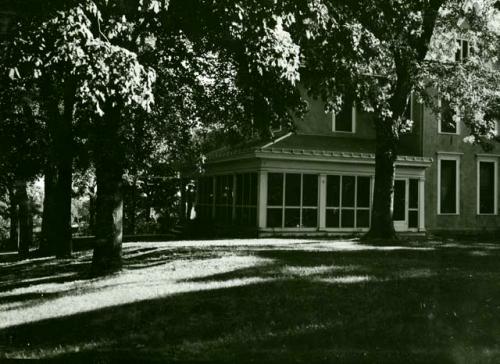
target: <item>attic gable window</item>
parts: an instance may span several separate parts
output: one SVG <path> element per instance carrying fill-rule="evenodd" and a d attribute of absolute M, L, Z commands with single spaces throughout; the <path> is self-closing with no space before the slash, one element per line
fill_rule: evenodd
<path fill-rule="evenodd" d="M 356 107 L 353 99 L 347 99 L 344 103 L 341 110 L 336 114 L 332 112 L 332 131 L 335 132 L 354 133 L 356 124 Z"/>
<path fill-rule="evenodd" d="M 455 40 L 457 42 L 455 54 L 455 61 L 458 62 L 466 62 L 470 55 L 471 51 L 471 45 L 469 40 L 459 38 Z"/>

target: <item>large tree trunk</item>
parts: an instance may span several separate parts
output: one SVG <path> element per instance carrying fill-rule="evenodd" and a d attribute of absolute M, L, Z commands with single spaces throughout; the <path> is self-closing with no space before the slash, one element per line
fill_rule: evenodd
<path fill-rule="evenodd" d="M 104 274 L 121 269 L 122 238 L 123 232 L 123 189 L 124 155 L 120 142 L 119 133 L 120 117 L 119 110 L 110 107 L 102 122 L 96 136 L 95 153 L 96 177 L 97 185 L 96 210 L 96 233 L 92 264 L 94 274 Z"/>
<path fill-rule="evenodd" d="M 395 163 L 397 156 L 396 148 L 397 140 L 392 130 L 393 126 L 385 120 L 376 120 L 376 130 L 377 140 L 375 158 L 375 181 L 371 225 L 367 238 L 383 238 L 394 239 L 396 236 L 393 220 L 393 197 L 394 189 Z"/>
<path fill-rule="evenodd" d="M 42 227 L 41 239 L 38 253 L 43 256 L 47 256 L 55 254 L 54 243 L 55 240 L 54 235 L 54 224 L 53 220 L 57 212 L 55 204 L 55 196 L 54 196 L 56 185 L 56 172 L 54 166 L 49 165 L 45 168 L 44 183 L 44 199 L 43 204 Z"/>
<path fill-rule="evenodd" d="M 19 244 L 19 227 L 18 204 L 16 198 L 16 193 L 15 188 L 11 187 L 9 190 L 9 195 L 10 205 L 9 209 L 10 227 L 10 232 L 8 244 L 7 249 L 17 251 Z"/>
<path fill-rule="evenodd" d="M 74 80 L 69 77 L 64 80 L 63 88 L 64 92 L 63 96 L 64 108 L 62 115 L 59 109 L 59 105 L 60 101 L 57 94 L 52 80 L 46 78 L 41 86 L 43 91 L 47 96 L 45 104 L 48 120 L 49 131 L 51 140 L 51 156 L 55 166 L 55 181 L 53 193 L 54 214 L 46 223 L 46 231 L 50 231 L 51 240 L 49 244 L 53 244 L 53 250 L 58 258 L 65 258 L 70 257 L 72 252 L 71 229 L 71 205 L 72 183 L 73 141 L 72 126 L 76 87 Z"/>
<path fill-rule="evenodd" d="M 18 252 L 21 257 L 27 257 L 29 254 L 29 249 L 32 244 L 33 240 L 33 234 L 31 220 L 30 216 L 31 212 L 30 203 L 29 198 L 27 192 L 27 184 L 26 180 L 17 180 L 16 183 L 16 199 L 19 205 L 19 226 L 20 236 L 18 248 Z"/>
<path fill-rule="evenodd" d="M 54 194 L 54 199 L 55 213 L 52 220 L 54 224 L 52 236 L 54 240 L 54 247 L 57 258 L 67 258 L 71 256 L 72 252 L 71 212 L 72 178 L 72 159 L 69 155 L 65 157 L 62 157 L 57 166 L 58 174 Z"/>
<path fill-rule="evenodd" d="M 93 268 L 96 273 L 103 273 L 116 270 L 121 267 L 122 236 L 123 230 L 123 220 L 122 171 L 105 162 L 96 166 L 97 189 L 96 212 L 96 235 L 93 256 Z"/>

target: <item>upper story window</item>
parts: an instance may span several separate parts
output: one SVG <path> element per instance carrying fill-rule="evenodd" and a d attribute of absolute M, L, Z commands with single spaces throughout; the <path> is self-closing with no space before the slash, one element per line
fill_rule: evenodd
<path fill-rule="evenodd" d="M 446 134 L 459 134 L 459 124 L 454 118 L 456 112 L 450 105 L 449 101 L 440 98 L 439 101 L 440 112 L 439 117 L 439 133 Z"/>
<path fill-rule="evenodd" d="M 469 58 L 472 48 L 469 40 L 459 38 L 455 41 L 457 42 L 455 54 L 455 61 L 458 62 L 464 62 Z"/>
<path fill-rule="evenodd" d="M 336 114 L 332 112 L 332 131 L 336 132 L 355 133 L 356 125 L 356 108 L 354 100 L 350 99 L 346 99 L 343 105 L 341 110 Z"/>

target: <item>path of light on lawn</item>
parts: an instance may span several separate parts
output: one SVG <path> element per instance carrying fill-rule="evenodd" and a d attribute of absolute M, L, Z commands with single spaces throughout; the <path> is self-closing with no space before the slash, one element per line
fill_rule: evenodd
<path fill-rule="evenodd" d="M 409 250 L 426 251 L 436 249 L 432 246 L 425 246 L 383 245 L 379 246 L 364 244 L 360 243 L 357 239 L 333 240 L 303 239 L 286 239 L 267 238 L 263 239 L 231 239 L 219 240 L 175 241 L 163 243 L 148 243 L 148 246 L 156 246 L 163 244 L 164 247 L 173 248 L 202 248 L 225 247 L 237 248 L 252 247 L 253 250 L 266 250 L 270 248 L 274 250 L 279 250 L 284 249 L 289 250 L 312 251 L 337 251 L 341 252 L 346 251 L 388 251 Z M 144 243 L 139 242 L 127 243 L 129 247 L 138 246 L 144 246 Z"/>
<path fill-rule="evenodd" d="M 199 260 L 178 260 L 154 267 L 132 270 L 126 270 L 117 275 L 100 279 L 74 281 L 67 283 L 60 283 L 44 284 L 22 288 L 0 293 L 0 299 L 16 295 L 39 293 L 42 299 L 24 301 L 21 306 L 18 302 L 0 304 L 0 328 L 4 328 L 30 322 L 59 317 L 145 300 L 157 298 L 179 293 L 225 288 L 253 284 L 269 280 L 265 278 L 253 277 L 220 281 L 190 282 L 186 280 L 214 275 L 271 263 L 273 260 L 249 256 L 223 256 L 218 258 Z M 64 296 L 44 300 L 42 294 L 49 293 L 65 292 Z"/>
<path fill-rule="evenodd" d="M 396 246 L 374 246 L 361 244 L 354 239 L 346 240 L 328 241 L 301 239 L 228 239 L 228 240 L 159 242 L 153 243 L 128 243 L 123 246 L 127 259 L 136 258 L 151 252 L 175 255 L 176 251 L 183 249 L 218 252 L 215 258 L 197 259 L 195 253 L 192 259 L 187 259 L 185 254 L 181 258 L 162 263 L 163 256 L 156 258 L 159 265 L 137 269 L 126 269 L 114 276 L 89 280 L 78 280 L 62 283 L 37 283 L 37 280 L 43 281 L 45 277 L 17 281 L 33 285 L 0 292 L 0 316 L 0 329 L 25 323 L 66 316 L 139 301 L 158 298 L 174 294 L 247 285 L 268 281 L 275 278 L 265 277 L 248 277 L 218 281 L 211 280 L 199 281 L 191 281 L 196 279 L 264 265 L 271 264 L 274 260 L 249 255 L 247 250 L 286 250 L 316 252 L 336 252 L 372 250 L 376 251 L 415 250 L 430 250 L 434 247 Z M 358 267 L 318 266 L 316 267 L 287 267 L 280 273 L 285 276 L 308 276 L 332 273 L 346 273 Z M 372 277 L 363 276 L 337 277 L 330 279 L 330 283 L 357 283 L 367 281 Z M 27 261 L 0 264 L 0 267 L 7 267 L 26 265 Z M 58 262 L 48 260 L 47 266 Z M 82 255 L 77 261 L 89 258 Z M 31 296 L 23 301 L 22 295 Z M 129 268 L 134 267 L 134 263 L 129 263 Z M 232 253 L 227 252 L 227 248 L 231 248 Z M 40 258 L 41 263 L 48 258 Z M 48 299 L 44 294 L 51 294 Z"/>

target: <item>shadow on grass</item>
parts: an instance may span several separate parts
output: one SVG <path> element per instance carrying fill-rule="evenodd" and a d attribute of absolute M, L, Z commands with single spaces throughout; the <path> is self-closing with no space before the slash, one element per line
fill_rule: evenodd
<path fill-rule="evenodd" d="M 187 280 L 193 282 L 229 281 L 234 279 L 263 278 L 268 281 L 244 286 L 182 293 L 60 318 L 25 324 L 0 331 L 0 350 L 6 356 L 50 357 L 62 362 L 121 361 L 164 361 L 263 362 L 424 363 L 494 363 L 500 361 L 500 347 L 497 339 L 500 335 L 500 293 L 497 282 L 500 277 L 499 252 L 486 248 L 449 246 L 431 250 L 314 252 L 281 249 L 247 250 L 271 263 Z M 135 267 L 143 262 L 148 266 L 194 253 L 188 249 L 175 251 L 139 249 L 126 254 Z M 198 258 L 214 254 L 207 251 L 196 251 Z M 364 276 L 363 280 L 347 279 Z M 470 254 L 479 251 L 486 254 Z"/>

